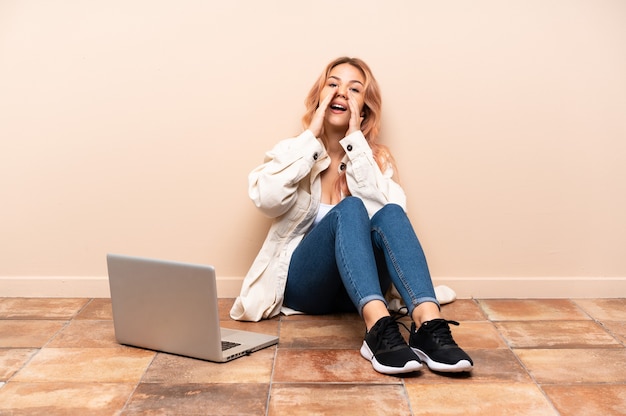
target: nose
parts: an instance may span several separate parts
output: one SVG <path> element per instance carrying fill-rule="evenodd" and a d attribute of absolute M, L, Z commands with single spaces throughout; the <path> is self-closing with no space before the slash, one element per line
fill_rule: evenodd
<path fill-rule="evenodd" d="M 347 88 L 342 88 L 340 87 L 337 92 L 336 96 L 339 97 L 343 98 L 343 99 L 347 100 L 348 98 Z"/>

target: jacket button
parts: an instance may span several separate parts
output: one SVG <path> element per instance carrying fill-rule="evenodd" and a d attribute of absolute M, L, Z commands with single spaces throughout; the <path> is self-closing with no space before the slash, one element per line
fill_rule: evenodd
<path fill-rule="evenodd" d="M 313 158 L 315 160 L 319 159 L 318 158 L 318 153 L 314 153 Z"/>
<path fill-rule="evenodd" d="M 347 148 L 348 151 L 351 151 L 353 149 L 352 145 L 348 145 Z"/>
<path fill-rule="evenodd" d="M 341 163 L 340 166 L 340 170 L 342 171 L 346 169 L 346 165 L 345 163 Z"/>

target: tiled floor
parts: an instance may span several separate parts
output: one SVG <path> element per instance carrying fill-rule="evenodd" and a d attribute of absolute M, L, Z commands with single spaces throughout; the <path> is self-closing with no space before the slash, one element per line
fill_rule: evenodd
<path fill-rule="evenodd" d="M 462 322 L 452 330 L 455 338 L 475 359 L 475 368 L 471 375 L 446 376 L 425 370 L 404 378 L 379 375 L 358 353 L 365 327 L 356 315 L 282 317 L 259 323 L 233 322 L 227 314 L 233 299 L 221 299 L 220 308 L 224 326 L 280 335 L 279 344 L 226 364 L 218 364 L 118 345 L 114 338 L 110 299 L 68 299 L 0 298 L 0 415 L 308 415 L 604 415 L 626 415 L 626 299 L 494 300 L 459 300 L 443 307 L 444 317 Z"/>

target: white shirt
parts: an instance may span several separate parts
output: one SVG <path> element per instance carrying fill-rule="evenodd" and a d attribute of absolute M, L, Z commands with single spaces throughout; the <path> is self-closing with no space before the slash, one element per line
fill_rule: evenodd
<path fill-rule="evenodd" d="M 314 221 L 313 226 L 316 226 L 322 219 L 335 205 L 330 204 L 320 203 L 319 210 L 318 209 L 317 215 Z"/>

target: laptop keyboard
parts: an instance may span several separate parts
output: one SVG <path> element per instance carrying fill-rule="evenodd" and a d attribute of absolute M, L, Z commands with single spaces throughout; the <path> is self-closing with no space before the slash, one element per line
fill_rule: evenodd
<path fill-rule="evenodd" d="M 239 343 L 232 342 L 226 341 L 222 341 L 222 351 L 224 351 L 237 346 L 242 345 Z"/>

